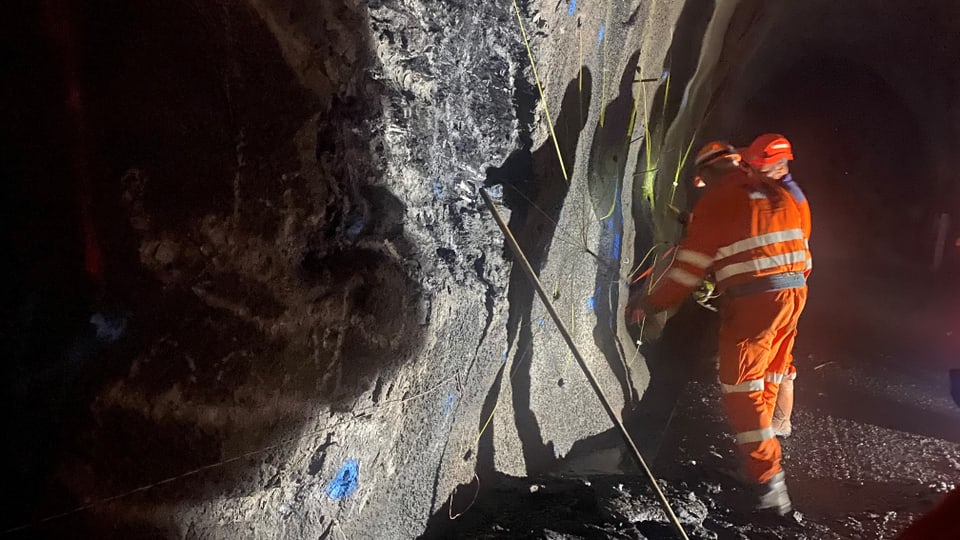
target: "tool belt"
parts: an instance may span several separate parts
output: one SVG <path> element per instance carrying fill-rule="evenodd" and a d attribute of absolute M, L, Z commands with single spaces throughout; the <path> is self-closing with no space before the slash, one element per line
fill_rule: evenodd
<path fill-rule="evenodd" d="M 803 287 L 806 283 L 803 273 L 797 272 L 788 272 L 786 273 L 778 274 L 756 278 L 752 281 L 744 284 L 728 287 L 725 293 L 728 297 L 738 297 L 767 292 L 777 291 L 787 289 Z"/>

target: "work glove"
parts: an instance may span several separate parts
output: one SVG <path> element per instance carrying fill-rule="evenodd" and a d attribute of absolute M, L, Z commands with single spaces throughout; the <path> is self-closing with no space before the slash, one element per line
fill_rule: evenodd
<path fill-rule="evenodd" d="M 629 296 L 626 308 L 625 318 L 628 326 L 633 325 L 642 328 L 641 344 L 644 341 L 655 341 L 659 339 L 662 334 L 666 321 L 667 313 L 662 311 L 658 311 L 646 302 L 646 296 L 643 292 L 643 288 L 636 288 Z"/>
<path fill-rule="evenodd" d="M 640 288 L 636 288 L 630 292 L 625 312 L 626 321 L 628 325 L 639 325 L 646 316 L 646 311 L 643 300 L 644 300 L 644 296 Z"/>
<path fill-rule="evenodd" d="M 715 307 L 711 305 L 710 301 L 717 297 L 714 294 L 715 290 L 715 286 L 713 282 L 709 280 L 704 280 L 696 291 L 694 291 L 693 296 L 694 300 L 703 307 L 712 311 L 718 311 Z"/>

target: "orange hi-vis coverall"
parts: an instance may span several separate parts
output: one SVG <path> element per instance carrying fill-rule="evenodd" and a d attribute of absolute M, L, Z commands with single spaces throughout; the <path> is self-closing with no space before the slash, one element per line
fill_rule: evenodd
<path fill-rule="evenodd" d="M 789 192 L 801 215 L 801 227 L 807 247 L 808 254 L 804 276 L 807 280 L 812 270 L 812 260 L 809 249 L 809 241 L 812 230 L 812 223 L 810 207 L 806 196 L 789 172 L 780 181 L 781 185 Z M 780 360 L 787 365 L 787 371 L 782 371 L 783 365 L 775 365 L 771 371 L 778 373 L 786 373 L 785 377 L 795 381 L 797 372 L 792 360 L 792 351 L 796 336 L 795 328 L 787 338 L 786 350 L 790 353 L 788 357 Z M 775 382 L 781 382 L 782 379 Z"/>
<path fill-rule="evenodd" d="M 699 200 L 692 212 L 695 216 L 679 246 L 673 263 L 646 299 L 646 305 L 653 310 L 663 310 L 680 303 L 697 287 L 709 269 L 714 271 L 718 291 L 727 298 L 721 306 L 721 327 L 719 333 L 719 377 L 728 419 L 745 457 L 747 473 L 758 483 L 765 483 L 781 470 L 781 449 L 771 425 L 779 384 L 788 373 L 792 362 L 791 350 L 797 322 L 806 300 L 805 274 L 810 256 L 800 208 L 784 188 L 772 182 L 751 178 L 741 171 L 734 171 L 720 180 Z"/>

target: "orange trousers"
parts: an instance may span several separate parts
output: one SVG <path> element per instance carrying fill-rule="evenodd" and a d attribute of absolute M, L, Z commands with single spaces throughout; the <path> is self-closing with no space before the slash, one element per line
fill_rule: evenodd
<path fill-rule="evenodd" d="M 780 382 L 791 374 L 793 358 L 792 353 L 797 331 L 797 323 L 806 302 L 807 288 L 803 287 L 730 298 L 722 306 L 719 336 L 719 377 L 723 394 L 723 404 L 731 427 L 743 455 L 747 474 L 758 483 L 765 483 L 781 470 L 781 448 L 771 426 Z"/>

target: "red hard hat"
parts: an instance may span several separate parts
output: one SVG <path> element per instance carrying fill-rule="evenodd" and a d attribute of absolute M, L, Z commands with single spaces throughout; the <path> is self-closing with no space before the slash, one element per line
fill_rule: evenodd
<path fill-rule="evenodd" d="M 700 188 L 706 187 L 706 183 L 703 178 L 699 173 L 701 168 L 711 165 L 721 160 L 726 159 L 740 160 L 740 156 L 735 147 L 724 141 L 712 141 L 703 146 L 698 152 L 694 161 L 694 165 L 697 172 L 693 180 L 695 187 Z"/>
<path fill-rule="evenodd" d="M 792 147 L 791 143 L 783 135 L 770 133 L 759 136 L 749 145 L 744 154 L 744 160 L 753 167 L 760 167 L 774 164 L 784 159 L 789 160 L 793 160 Z"/>
<path fill-rule="evenodd" d="M 735 147 L 728 143 L 723 141 L 713 141 L 708 143 L 701 148 L 696 156 L 694 163 L 695 168 L 698 168 L 709 165 L 723 158 L 740 158 Z"/>

